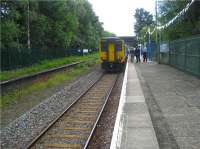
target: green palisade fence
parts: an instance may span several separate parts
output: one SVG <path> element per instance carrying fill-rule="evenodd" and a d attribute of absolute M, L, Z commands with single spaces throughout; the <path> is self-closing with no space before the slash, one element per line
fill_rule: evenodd
<path fill-rule="evenodd" d="M 177 40 L 170 42 L 169 47 L 169 64 L 184 71 L 186 71 L 198 76 L 200 76 L 200 35 L 194 37 L 183 39 Z"/>
<path fill-rule="evenodd" d="M 48 60 L 65 57 L 73 55 L 83 55 L 83 51 L 82 50 L 78 51 L 78 49 L 48 49 L 44 50 L 40 49 L 1 49 L 1 70 L 8 70 L 20 68 L 28 66 L 30 66 L 36 63 L 40 63 L 43 60 Z"/>

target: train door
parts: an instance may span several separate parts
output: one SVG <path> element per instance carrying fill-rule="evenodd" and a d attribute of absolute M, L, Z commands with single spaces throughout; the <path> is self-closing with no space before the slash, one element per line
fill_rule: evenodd
<path fill-rule="evenodd" d="M 110 62 L 114 62 L 115 58 L 115 44 L 111 42 L 109 43 L 108 54 L 108 61 Z"/>
<path fill-rule="evenodd" d="M 124 55 L 123 51 L 124 52 L 123 48 L 124 50 L 124 48 L 122 44 L 122 41 L 117 41 L 115 44 L 116 57 L 119 62 L 123 59 Z"/>

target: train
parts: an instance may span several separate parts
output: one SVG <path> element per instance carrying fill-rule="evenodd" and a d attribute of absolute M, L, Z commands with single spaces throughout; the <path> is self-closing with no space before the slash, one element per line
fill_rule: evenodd
<path fill-rule="evenodd" d="M 101 61 L 101 65 L 102 69 L 106 70 L 107 71 L 122 71 L 126 63 L 128 54 L 127 51 L 127 46 L 125 44 L 124 40 L 121 39 L 117 37 L 105 37 L 107 38 L 102 38 L 100 39 L 99 48 L 99 54 Z"/>

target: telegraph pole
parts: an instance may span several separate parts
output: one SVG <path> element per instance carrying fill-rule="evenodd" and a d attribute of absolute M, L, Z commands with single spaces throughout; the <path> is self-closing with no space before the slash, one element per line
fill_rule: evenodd
<path fill-rule="evenodd" d="M 28 2 L 28 15 L 27 28 L 27 41 L 28 49 L 32 48 L 30 46 L 30 11 L 29 4 L 30 6 L 29 1 L 30 0 L 26 1 Z"/>

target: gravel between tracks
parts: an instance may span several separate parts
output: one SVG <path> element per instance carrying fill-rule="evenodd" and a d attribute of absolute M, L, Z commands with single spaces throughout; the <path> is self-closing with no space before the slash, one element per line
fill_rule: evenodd
<path fill-rule="evenodd" d="M 16 148 L 25 148 L 25 146 L 39 134 L 39 133 L 65 109 L 76 99 L 77 99 L 79 95 L 87 90 L 91 84 L 92 84 L 101 76 L 103 72 L 101 70 L 97 70 L 97 71 L 89 73 L 83 80 L 83 78 L 78 80 L 69 86 L 64 87 L 63 89 L 43 102 L 33 108 L 11 123 L 0 132 L 1 136 L 1 148 L 11 149 Z"/>
<path fill-rule="evenodd" d="M 121 89 L 123 81 L 123 73 L 121 73 L 118 79 L 114 88 L 113 89 L 109 99 L 108 100 L 104 110 L 99 121 L 97 125 L 97 127 L 91 140 L 89 144 L 88 149 L 109 149 L 112 137 L 115 121 L 118 108 L 119 101 L 121 92 Z"/>
<path fill-rule="evenodd" d="M 54 148 L 58 148 L 64 145 L 65 147 L 70 145 L 74 147 L 71 148 L 76 148 L 73 146 L 79 146 L 80 148 L 84 148 L 84 146 L 89 135 L 100 112 L 106 99 L 105 97 L 106 97 L 108 93 L 116 79 L 117 75 L 115 74 L 106 74 L 83 96 L 67 111 L 59 119 L 38 141 L 32 146 L 32 149 L 40 149 L 52 146 L 54 146 Z M 80 129 L 88 129 L 84 131 Z M 71 136 L 76 136 L 75 138 Z"/>

